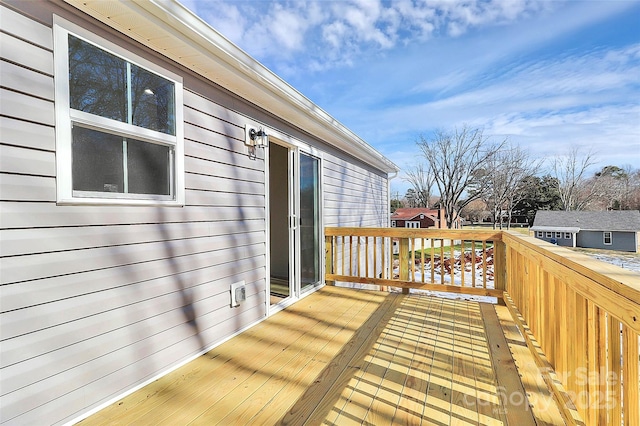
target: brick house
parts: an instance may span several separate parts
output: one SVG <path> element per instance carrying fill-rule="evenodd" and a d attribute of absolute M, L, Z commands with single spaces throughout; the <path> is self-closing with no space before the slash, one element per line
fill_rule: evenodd
<path fill-rule="evenodd" d="M 408 228 L 435 228 L 442 229 L 446 228 L 446 222 L 444 209 L 412 208 L 398 208 L 391 216 L 391 227 Z M 462 219 L 457 217 L 454 223 L 454 229 L 460 229 L 462 226 Z"/>

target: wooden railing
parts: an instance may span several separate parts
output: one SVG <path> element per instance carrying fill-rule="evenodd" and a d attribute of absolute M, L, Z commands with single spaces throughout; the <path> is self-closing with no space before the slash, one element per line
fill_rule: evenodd
<path fill-rule="evenodd" d="M 602 263 L 579 253 L 511 232 L 390 228 L 325 228 L 326 281 L 356 283 L 401 288 L 407 293 L 410 288 L 499 297 L 509 308 L 534 357 L 543 376 L 562 410 L 567 423 L 582 424 L 582 419 L 589 425 L 640 425 L 639 389 L 640 279 L 640 274 Z"/>
<path fill-rule="evenodd" d="M 409 288 L 488 296 L 501 297 L 504 289 L 504 264 L 505 254 L 500 233 L 491 231 L 475 231 L 392 228 L 325 228 L 326 257 L 326 280 L 378 285 L 403 288 L 407 292 Z"/>
<path fill-rule="evenodd" d="M 588 425 L 638 425 L 640 421 L 639 393 L 640 275 L 614 266 L 605 264 L 569 250 L 546 243 L 531 237 L 523 237 L 505 232 L 503 236 L 507 252 L 507 279 L 505 299 L 514 316 L 520 316 L 522 331 L 535 337 L 529 340 L 530 348 L 539 354 L 538 362 L 543 371 L 549 366 L 556 373 L 543 375 L 552 389 L 558 381 L 562 383 L 575 407 Z"/>

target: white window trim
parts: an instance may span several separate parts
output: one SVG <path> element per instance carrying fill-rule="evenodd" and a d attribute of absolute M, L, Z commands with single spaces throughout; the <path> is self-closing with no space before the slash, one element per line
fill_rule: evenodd
<path fill-rule="evenodd" d="M 56 140 L 56 179 L 58 204 L 129 205 L 153 205 L 184 206 L 185 202 L 184 135 L 183 104 L 183 80 L 180 76 L 136 55 L 121 47 L 96 35 L 89 31 L 54 14 L 54 53 Z M 152 72 L 174 83 L 175 95 L 175 136 L 137 127 L 80 111 L 70 109 L 68 69 L 68 38 L 69 34 L 92 43 L 105 51 Z M 173 166 L 171 172 L 172 196 L 145 194 L 122 194 L 81 192 L 75 196 L 72 186 L 72 122 L 97 130 L 106 130 L 139 140 L 167 145 L 173 148 Z"/>
<path fill-rule="evenodd" d="M 603 244 L 606 245 L 612 245 L 613 240 L 613 236 L 611 231 L 603 231 Z M 607 244 L 607 233 L 609 237 L 609 241 Z"/>

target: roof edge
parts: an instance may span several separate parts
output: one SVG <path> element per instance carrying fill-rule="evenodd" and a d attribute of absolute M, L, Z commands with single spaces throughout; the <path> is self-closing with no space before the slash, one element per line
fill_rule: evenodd
<path fill-rule="evenodd" d="M 99 12 L 99 1 L 85 0 L 63 0 L 66 2 L 172 60 L 186 66 L 216 84 L 237 93 L 228 80 L 221 79 L 215 80 L 212 75 L 189 66 L 188 62 L 166 54 L 141 37 L 136 37 L 135 28 L 131 28 L 131 20 L 127 19 L 128 27 L 122 17 L 132 12 L 139 14 L 148 13 L 154 18 L 154 24 L 179 35 L 179 39 L 198 48 L 199 52 L 221 65 L 252 90 L 245 90 L 239 95 L 259 107 L 268 111 L 272 109 L 274 103 L 282 110 L 287 110 L 286 117 L 280 117 L 295 126 L 325 141 L 331 145 L 386 173 L 398 172 L 400 168 L 357 135 L 285 81 L 241 49 L 177 0 L 139 0 L 120 2 L 109 2 L 110 17 Z"/>

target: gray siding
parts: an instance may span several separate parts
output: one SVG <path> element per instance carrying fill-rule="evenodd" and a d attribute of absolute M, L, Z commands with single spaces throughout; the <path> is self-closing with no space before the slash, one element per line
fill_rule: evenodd
<path fill-rule="evenodd" d="M 0 373 L 1 381 L 0 424 L 54 424 L 69 421 L 164 372 L 266 316 L 265 166 L 263 149 L 252 159 L 243 144 L 246 115 L 262 120 L 323 150 L 324 225 L 329 226 L 386 226 L 388 222 L 387 176 L 343 154 L 187 71 L 162 59 L 85 16 L 77 17 L 71 7 L 54 2 L 16 2 L 15 6 L 38 14 L 38 20 L 31 19 L 0 4 L 0 42 L 2 83 L 0 109 L 0 258 Z M 184 110 L 186 207 L 102 206 L 58 206 L 56 200 L 52 11 L 89 29 L 185 77 Z M 240 280 L 247 282 L 247 301 L 238 308 L 229 307 L 229 285 Z"/>
<path fill-rule="evenodd" d="M 334 154 L 327 154 L 324 158 L 323 186 L 324 194 L 325 226 L 362 227 L 388 227 L 389 221 L 387 178 L 364 166 L 358 165 L 341 158 Z"/>
<path fill-rule="evenodd" d="M 580 231 L 577 235 L 577 247 L 604 249 L 611 250 L 636 252 L 636 233 L 632 232 L 612 232 L 612 244 L 608 245 L 604 245 L 604 232 L 600 231 Z"/>
<path fill-rule="evenodd" d="M 52 29 L 0 6 L 4 34 L 0 33 L 2 85 L 0 159 L 0 218 L 1 306 L 0 320 L 2 396 L 0 422 L 11 424 L 48 424 L 71 420 L 86 411 L 159 374 L 227 336 L 265 316 L 265 224 L 264 159 L 250 159 L 243 144 L 245 119 L 185 88 L 185 133 L 186 207 L 56 206 Z M 236 309 L 229 308 L 229 285 L 241 279 L 247 282 L 248 301 Z"/>

